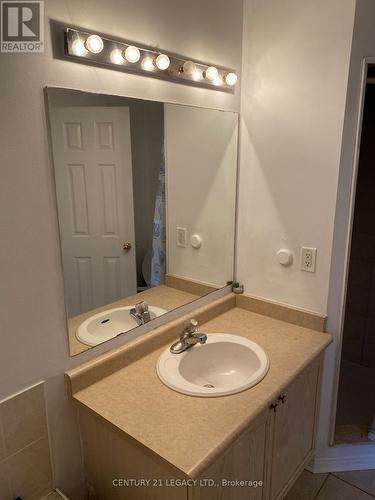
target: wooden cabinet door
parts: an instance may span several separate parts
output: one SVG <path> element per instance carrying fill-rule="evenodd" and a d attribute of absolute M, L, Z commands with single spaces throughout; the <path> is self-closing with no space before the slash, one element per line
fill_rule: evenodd
<path fill-rule="evenodd" d="M 284 393 L 286 397 L 283 404 L 279 399 L 276 410 L 270 420 L 269 473 L 270 499 L 275 500 L 283 497 L 295 477 L 312 457 L 314 449 L 319 397 L 319 381 L 320 363 L 315 363 L 300 374 L 290 385 Z"/>
<path fill-rule="evenodd" d="M 233 445 L 225 452 L 210 466 L 205 470 L 197 480 L 197 485 L 189 489 L 189 500 L 261 500 L 265 497 L 263 495 L 265 460 L 265 452 L 268 411 L 261 415 L 250 429 L 237 439 Z M 242 485 L 238 481 L 245 481 Z"/>

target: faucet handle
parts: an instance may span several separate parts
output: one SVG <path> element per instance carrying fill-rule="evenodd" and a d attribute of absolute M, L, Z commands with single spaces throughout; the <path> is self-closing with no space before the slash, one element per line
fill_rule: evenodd
<path fill-rule="evenodd" d="M 194 319 L 189 319 L 185 324 L 184 329 L 184 333 L 194 334 L 198 329 L 198 321 Z"/>
<path fill-rule="evenodd" d="M 135 310 L 137 314 L 142 314 L 146 312 L 148 312 L 148 306 L 147 302 L 143 301 L 140 302 L 135 304 Z"/>

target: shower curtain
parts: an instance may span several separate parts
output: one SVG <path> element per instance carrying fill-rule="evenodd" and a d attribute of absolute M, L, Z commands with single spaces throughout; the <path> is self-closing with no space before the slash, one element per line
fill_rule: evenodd
<path fill-rule="evenodd" d="M 164 283 L 166 268 L 166 232 L 165 209 L 165 173 L 164 146 L 162 149 L 162 157 L 159 171 L 158 182 L 158 187 L 155 200 L 152 247 L 151 276 L 151 287 L 155 287 Z"/>

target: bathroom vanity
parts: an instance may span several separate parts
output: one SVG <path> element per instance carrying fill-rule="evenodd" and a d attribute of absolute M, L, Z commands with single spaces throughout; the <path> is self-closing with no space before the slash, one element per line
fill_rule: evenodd
<path fill-rule="evenodd" d="M 194 311 L 194 316 L 200 322 L 200 332 L 234 334 L 255 342 L 268 354 L 270 370 L 257 385 L 239 393 L 221 397 L 195 397 L 176 392 L 160 382 L 156 370 L 159 356 L 180 335 L 185 321 L 193 316 L 182 317 L 159 328 L 125 346 L 103 355 L 67 373 L 70 391 L 78 409 L 85 467 L 90 495 L 95 499 L 215 500 L 244 499 L 281 500 L 299 474 L 313 456 L 318 413 L 321 371 L 323 352 L 331 340 L 330 335 L 317 331 L 320 319 L 289 309 L 284 316 L 289 322 L 274 318 L 283 316 L 269 306 L 270 316 L 254 312 L 259 310 L 249 298 L 230 294 Z"/>
<path fill-rule="evenodd" d="M 75 355 L 121 336 L 125 344 L 67 373 L 72 398 L 77 405 L 87 484 L 91 499 L 214 500 L 246 499 L 281 500 L 302 469 L 313 457 L 318 411 L 322 355 L 331 338 L 324 332 L 323 316 L 231 293 L 238 287 L 234 268 L 238 117 L 236 113 L 58 88 L 46 88 L 60 234 L 70 353 Z M 186 330 L 185 322 L 196 317 L 200 330 Z M 202 298 L 212 292 L 211 300 Z"/>

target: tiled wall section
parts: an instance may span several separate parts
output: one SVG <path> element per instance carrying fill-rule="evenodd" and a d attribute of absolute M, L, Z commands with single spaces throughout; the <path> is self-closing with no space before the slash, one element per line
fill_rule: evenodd
<path fill-rule="evenodd" d="M 356 196 L 349 274 L 342 356 L 346 360 L 375 369 L 375 216 L 375 146 L 374 133 L 375 113 L 375 85 L 367 85 L 365 106 Z"/>
<path fill-rule="evenodd" d="M 52 475 L 44 394 L 44 384 L 41 383 L 0 403 L 0 500 L 12 500 L 19 497 L 23 500 L 38 500 L 42 498 L 52 490 Z"/>

